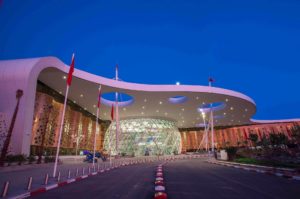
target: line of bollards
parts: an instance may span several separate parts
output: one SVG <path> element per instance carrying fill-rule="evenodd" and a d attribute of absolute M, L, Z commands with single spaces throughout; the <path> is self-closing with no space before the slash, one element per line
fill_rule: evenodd
<path fill-rule="evenodd" d="M 201 157 L 196 155 L 192 156 L 175 156 L 171 155 L 169 156 L 148 157 L 142 158 L 144 157 L 139 157 L 128 159 L 116 159 L 112 161 L 107 162 L 103 162 L 101 165 L 97 162 L 97 169 L 95 165 L 91 166 L 93 167 L 88 167 L 88 175 L 90 175 L 92 171 L 93 173 L 98 172 L 102 172 L 106 170 L 109 170 L 123 166 L 140 163 L 150 163 L 154 161 L 162 161 L 160 160 L 169 161 L 173 161 L 177 159 L 195 158 L 199 157 Z M 4 184 L 1 194 L 2 199 L 3 198 L 7 196 L 9 189 L 10 182 L 6 181 Z M 27 185 L 25 189 L 28 191 L 32 189 L 33 178 L 32 176 L 28 178 Z M 43 186 L 44 185 L 48 185 L 49 183 L 49 174 L 47 173 L 44 178 Z M 68 169 L 67 178 L 67 179 L 71 179 L 72 173 L 70 169 Z M 61 172 L 58 172 L 57 179 L 53 178 L 58 182 L 60 182 L 61 178 Z M 75 177 L 79 177 L 79 168 L 76 168 Z M 82 176 L 86 175 L 85 174 L 85 169 L 83 166 L 82 171 Z"/>

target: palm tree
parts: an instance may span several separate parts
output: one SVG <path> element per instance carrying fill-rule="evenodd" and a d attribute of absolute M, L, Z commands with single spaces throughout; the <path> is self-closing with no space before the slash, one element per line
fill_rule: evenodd
<path fill-rule="evenodd" d="M 0 166 L 3 166 L 7 153 L 11 138 L 15 122 L 19 107 L 20 100 L 23 95 L 23 90 L 19 89 L 16 92 L 17 105 L 16 106 L 14 112 L 9 129 L 7 135 L 6 139 L 3 146 L 1 153 L 0 162 Z"/>

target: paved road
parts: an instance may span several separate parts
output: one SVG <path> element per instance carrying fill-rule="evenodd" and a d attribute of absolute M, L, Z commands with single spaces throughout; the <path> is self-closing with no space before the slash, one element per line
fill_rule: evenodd
<path fill-rule="evenodd" d="M 122 167 L 94 176 L 88 178 L 81 181 L 70 184 L 63 187 L 51 190 L 45 193 L 42 193 L 33 197 L 33 198 L 54 199 L 67 199 L 86 198 L 91 199 L 95 198 L 108 199 L 152 199 L 154 194 L 154 180 L 155 168 L 159 163 L 157 162 L 152 163 L 133 165 Z"/>
<path fill-rule="evenodd" d="M 167 192 L 170 199 L 199 199 L 203 198 L 208 199 L 242 199 L 259 199 L 261 198 L 266 199 L 270 198 L 279 199 L 290 199 L 300 198 L 300 181 L 291 180 L 269 175 L 246 171 L 240 169 L 230 168 L 218 165 L 210 164 L 198 159 L 194 159 L 192 160 L 180 160 L 168 163 L 164 166 L 165 170 L 164 173 L 165 175 Z"/>

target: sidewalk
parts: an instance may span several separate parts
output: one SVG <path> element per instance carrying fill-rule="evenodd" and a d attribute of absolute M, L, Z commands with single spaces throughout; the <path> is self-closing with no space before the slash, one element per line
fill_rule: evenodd
<path fill-rule="evenodd" d="M 262 173 L 270 175 L 275 175 L 275 176 L 287 178 L 295 180 L 300 180 L 300 175 L 297 171 L 293 169 L 283 168 L 278 168 L 274 167 L 264 166 L 249 164 L 244 164 L 232 162 L 216 160 L 208 160 L 207 162 L 209 163 L 216 164 L 224 166 L 231 167 L 248 171 L 254 171 L 252 172 Z"/>
<path fill-rule="evenodd" d="M 50 163 L 46 164 L 36 164 L 16 166 L 12 166 L 8 167 L 0 168 L 0 185 L 1 189 L 6 181 L 9 181 L 9 188 L 8 193 L 12 193 L 15 195 L 22 193 L 26 190 L 29 178 L 29 177 L 33 177 L 32 184 L 32 189 L 37 188 L 44 184 L 45 176 L 47 173 L 49 176 L 49 184 L 57 179 L 52 178 L 54 163 Z M 80 173 L 84 167 L 86 172 L 88 171 L 88 167 L 92 167 L 92 163 L 76 163 L 67 163 L 59 164 L 57 171 L 61 173 L 61 179 L 66 179 L 68 176 L 68 171 L 71 170 L 71 176 L 75 176 L 77 167 Z M 101 167 L 104 163 L 100 162 Z"/>

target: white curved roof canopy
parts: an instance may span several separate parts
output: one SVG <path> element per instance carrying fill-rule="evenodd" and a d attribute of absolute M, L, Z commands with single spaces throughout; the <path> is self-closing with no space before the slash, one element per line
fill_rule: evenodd
<path fill-rule="evenodd" d="M 135 117 L 143 117 L 164 118 L 177 121 L 178 127 L 184 128 L 187 127 L 195 127 L 200 126 L 203 121 L 199 108 L 203 105 L 202 110 L 208 107 L 210 103 L 216 103 L 218 106 L 214 112 L 215 120 L 215 125 L 219 126 L 234 125 L 239 125 L 252 123 L 250 119 L 256 111 L 256 107 L 254 101 L 246 95 L 230 90 L 220 88 L 204 86 L 176 85 L 154 85 L 140 84 L 118 81 L 98 76 L 79 70 L 75 68 L 72 84 L 69 93 L 69 98 L 94 115 L 96 112 L 97 97 L 99 84 L 102 84 L 102 94 L 113 92 L 125 93 L 133 97 L 134 101 L 130 105 L 119 108 L 119 115 L 120 119 Z M 64 94 L 66 85 L 66 81 L 64 78 L 67 74 L 69 66 L 65 65 L 59 60 L 55 58 L 41 58 L 39 64 L 44 65 L 43 69 L 38 77 L 39 80 L 60 93 Z M 110 120 L 111 105 L 106 103 L 101 105 L 100 118 L 106 120 Z M 185 96 L 183 103 L 175 103 L 170 102 L 170 98 L 175 97 L 175 102 L 177 96 Z M 106 101 L 102 98 L 102 103 Z"/>

